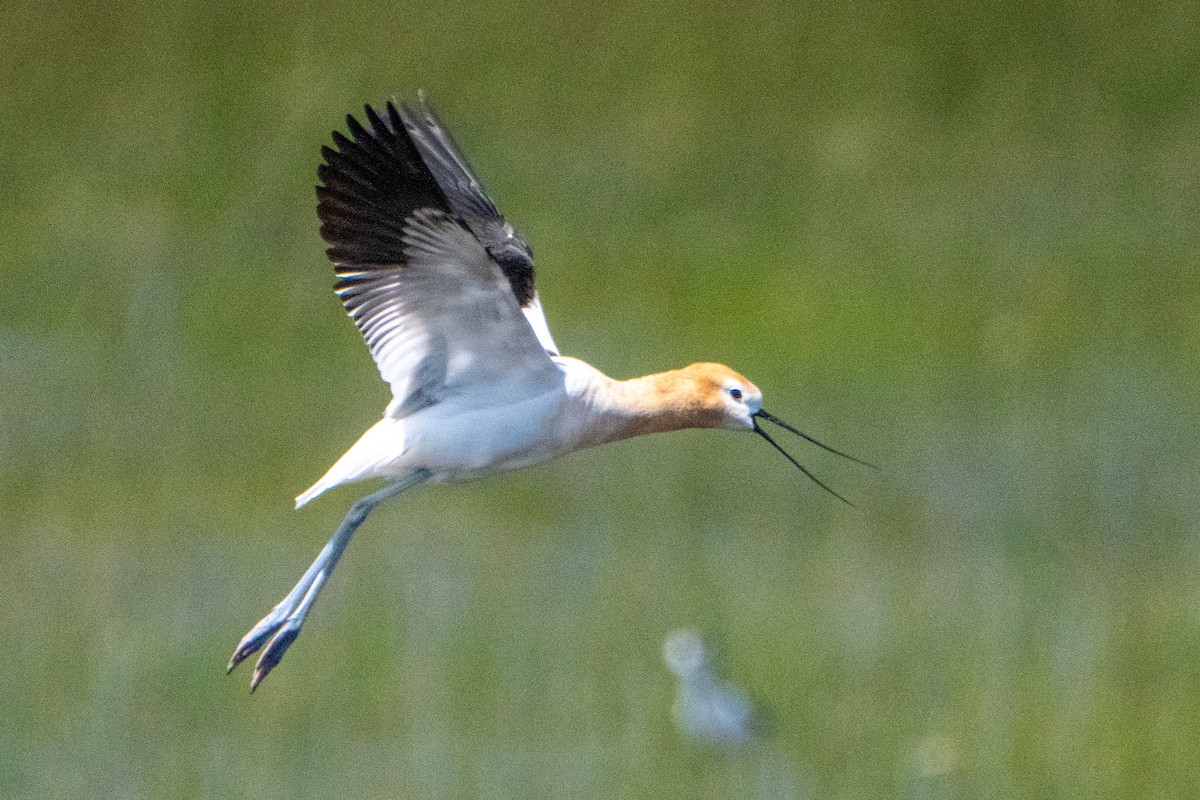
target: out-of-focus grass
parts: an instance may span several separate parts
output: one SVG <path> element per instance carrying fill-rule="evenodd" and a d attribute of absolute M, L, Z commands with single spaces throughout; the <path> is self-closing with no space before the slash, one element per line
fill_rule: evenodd
<path fill-rule="evenodd" d="M 0 486 L 1 564 L 0 794 L 10 797 L 1003 797 L 1191 797 L 1200 787 L 1197 425 L 1200 12 L 1190 4 L 1145 7 L 752 5 L 421 6 L 16 4 L 0 34 L 0 187 Z M 293 653 L 254 698 L 221 670 L 237 637 L 293 583 L 355 493 L 345 488 L 297 515 L 289 503 L 382 409 L 387 393 L 333 297 L 312 208 L 318 148 L 348 110 L 423 85 L 432 91 L 500 203 L 537 248 L 542 293 L 560 345 L 621 377 L 703 359 L 726 360 L 766 389 L 769 409 L 884 467 L 878 475 L 797 446 L 797 452 L 859 507 L 842 508 L 752 437 L 697 432 L 628 443 L 476 485 L 426 491 L 380 511 L 361 532 Z M 724 671 L 770 709 L 771 734 L 745 754 L 706 753 L 681 742 L 669 722 L 670 681 L 658 658 L 663 635 L 686 623 L 717 643 Z"/>

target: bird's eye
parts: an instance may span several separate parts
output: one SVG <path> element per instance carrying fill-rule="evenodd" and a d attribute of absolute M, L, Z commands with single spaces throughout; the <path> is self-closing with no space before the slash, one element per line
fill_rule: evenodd
<path fill-rule="evenodd" d="M 738 388 L 733 388 L 729 390 L 730 396 L 734 399 L 741 399 L 743 395 L 742 389 Z"/>

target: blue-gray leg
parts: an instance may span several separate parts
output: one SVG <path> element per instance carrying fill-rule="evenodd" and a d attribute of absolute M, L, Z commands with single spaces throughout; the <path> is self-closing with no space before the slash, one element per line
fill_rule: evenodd
<path fill-rule="evenodd" d="M 289 594 L 248 632 L 238 644 L 227 668 L 231 672 L 238 664 L 267 644 L 256 665 L 251 681 L 251 691 L 255 689 L 272 669 L 281 661 L 286 651 L 298 635 L 302 625 L 320 590 L 332 572 L 354 533 L 377 504 L 427 480 L 431 476 L 427 470 L 417 469 L 404 478 L 358 500 L 351 507 L 329 541 Z"/>

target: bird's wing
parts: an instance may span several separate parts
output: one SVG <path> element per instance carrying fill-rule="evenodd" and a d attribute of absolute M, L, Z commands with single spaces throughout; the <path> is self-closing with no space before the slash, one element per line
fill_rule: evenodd
<path fill-rule="evenodd" d="M 393 104 L 389 103 L 383 116 L 366 107 L 369 130 L 352 117 L 347 118 L 351 139 L 334 132 L 335 149 L 322 148 L 326 163 L 319 168 L 318 211 L 329 256 L 336 266 L 336 292 L 362 333 L 384 379 L 392 386 L 394 400 L 387 413 L 398 418 L 459 392 L 494 390 L 503 385 L 521 385 L 533 391 L 558 379 L 558 371 L 519 304 L 518 285 L 441 188 Z M 536 307 L 536 296 L 526 297 L 527 305 Z"/>
<path fill-rule="evenodd" d="M 451 135 L 422 91 L 419 95 L 419 112 L 401 103 L 400 116 L 411 140 L 454 214 L 460 218 L 477 237 L 508 279 L 515 297 L 545 349 L 552 355 L 558 355 L 559 351 L 551 336 L 536 289 L 531 248 L 498 211 Z"/>

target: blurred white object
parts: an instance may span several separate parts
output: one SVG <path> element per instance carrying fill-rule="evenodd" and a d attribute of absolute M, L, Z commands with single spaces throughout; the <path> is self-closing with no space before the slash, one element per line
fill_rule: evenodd
<path fill-rule="evenodd" d="M 746 746 L 754 739 L 755 728 L 751 705 L 747 697 L 738 687 L 718 679 L 713 671 L 708 651 L 699 635 L 692 630 L 680 629 L 671 632 L 665 639 L 663 648 L 664 662 L 677 679 L 677 690 L 673 710 L 673 714 L 677 727 L 684 736 L 703 744 L 730 747 Z"/>

